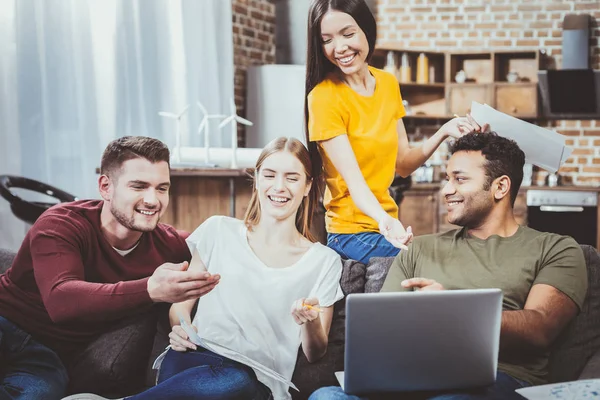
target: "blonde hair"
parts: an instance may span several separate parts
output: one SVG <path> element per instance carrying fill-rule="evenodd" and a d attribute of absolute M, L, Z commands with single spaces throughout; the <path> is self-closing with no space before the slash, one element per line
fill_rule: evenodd
<path fill-rule="evenodd" d="M 313 181 L 311 158 L 307 149 L 302 142 L 295 138 L 279 137 L 266 145 L 257 160 L 253 178 L 254 180 L 252 196 L 247 210 L 244 217 L 245 224 L 250 231 L 259 222 L 261 217 L 258 191 L 256 187 L 256 179 L 266 158 L 275 153 L 283 151 L 287 151 L 297 158 L 303 165 L 307 183 Z M 302 202 L 296 214 L 295 223 L 297 229 L 302 235 L 312 242 L 316 242 L 315 238 L 310 231 L 313 215 L 319 198 L 318 187 L 313 183 L 307 196 L 303 198 Z"/>

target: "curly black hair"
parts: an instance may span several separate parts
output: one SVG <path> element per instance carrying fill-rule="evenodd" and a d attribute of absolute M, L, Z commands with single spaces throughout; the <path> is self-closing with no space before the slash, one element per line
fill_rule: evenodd
<path fill-rule="evenodd" d="M 525 154 L 519 147 L 515 141 L 498 135 L 496 132 L 482 133 L 473 132 L 465 135 L 454 142 L 450 147 L 450 155 L 460 151 L 480 151 L 486 160 L 484 167 L 487 178 L 484 189 L 488 190 L 493 180 L 504 175 L 508 176 L 511 182 L 510 196 L 513 207 L 523 178 L 523 168 L 525 161 Z"/>

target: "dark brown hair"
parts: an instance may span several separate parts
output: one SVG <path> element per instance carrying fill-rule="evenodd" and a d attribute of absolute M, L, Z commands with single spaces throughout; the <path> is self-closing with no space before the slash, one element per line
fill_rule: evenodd
<path fill-rule="evenodd" d="M 369 52 L 365 61 L 369 62 L 373 53 L 377 36 L 376 21 L 367 4 L 364 0 L 313 0 L 309 8 L 307 38 L 307 59 L 305 89 L 305 129 L 306 141 L 313 165 L 313 176 L 319 179 L 322 168 L 322 161 L 316 143 L 309 140 L 308 123 L 309 116 L 307 99 L 310 92 L 331 73 L 335 71 L 337 67 L 330 62 L 324 54 L 321 33 L 321 21 L 325 14 L 332 9 L 351 15 L 365 35 L 369 46 Z"/>
<path fill-rule="evenodd" d="M 313 181 L 311 160 L 308 151 L 301 141 L 295 138 L 280 137 L 275 139 L 265 146 L 257 160 L 254 175 L 254 180 L 258 176 L 263 163 L 267 157 L 277 152 L 286 151 L 290 153 L 300 161 L 304 168 L 307 183 Z M 296 227 L 302 235 L 312 242 L 316 242 L 316 240 L 310 231 L 312 218 L 316 208 L 318 199 L 318 190 L 313 183 L 308 195 L 303 200 L 297 212 L 295 222 Z M 244 221 L 249 230 L 260 221 L 260 206 L 256 184 L 254 183 L 252 196 L 248 208 L 244 217 Z"/>
<path fill-rule="evenodd" d="M 136 158 L 143 158 L 153 163 L 165 161 L 169 164 L 170 154 L 168 147 L 161 141 L 153 138 L 141 136 L 125 136 L 114 140 L 109 143 L 103 153 L 101 161 L 100 174 L 112 177 L 119 172 L 124 162 Z"/>

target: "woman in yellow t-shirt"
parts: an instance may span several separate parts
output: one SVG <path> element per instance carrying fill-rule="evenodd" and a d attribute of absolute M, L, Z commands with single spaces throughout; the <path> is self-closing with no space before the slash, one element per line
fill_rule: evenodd
<path fill-rule="evenodd" d="M 406 231 L 398 219 L 398 207 L 388 191 L 396 174 L 406 177 L 424 163 L 447 137 L 458 137 L 481 128 L 470 116 L 453 119 L 445 124 L 419 148 L 410 148 L 402 118 L 405 114 L 397 79 L 391 74 L 368 65 L 376 39 L 376 22 L 364 0 L 313 0 L 309 10 L 305 110 L 307 141 L 317 176 L 323 171 L 326 184 L 324 199 L 328 245 L 345 258 L 357 259 L 365 263 L 373 256 L 394 256 L 412 240 L 410 226 Z"/>

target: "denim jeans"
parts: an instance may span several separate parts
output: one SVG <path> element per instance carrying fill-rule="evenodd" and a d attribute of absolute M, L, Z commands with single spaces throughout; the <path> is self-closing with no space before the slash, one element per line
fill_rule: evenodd
<path fill-rule="evenodd" d="M 337 386 L 324 387 L 311 394 L 308 400 L 416 400 L 518 400 L 523 400 L 523 397 L 514 390 L 532 385 L 527 382 L 522 381 L 502 372 L 498 372 L 495 384 L 480 388 L 437 392 L 418 392 L 398 393 L 360 397 L 344 393 L 341 387 Z"/>
<path fill-rule="evenodd" d="M 65 395 L 68 382 L 68 378 L 66 370 L 57 354 L 47 347 L 33 340 L 31 336 L 5 318 L 0 317 L 0 399 L 45 400 L 55 400 L 60 399 Z"/>
<path fill-rule="evenodd" d="M 484 387 L 466 390 L 447 391 L 439 392 L 416 392 L 404 394 L 398 393 L 386 395 L 380 395 L 361 397 L 345 394 L 340 387 L 327 387 L 319 389 L 309 396 L 309 400 L 397 400 L 405 399 L 408 400 L 512 400 L 523 400 L 522 396 L 515 392 L 516 389 L 531 386 L 528 382 L 522 381 L 512 377 L 506 373 L 498 372 L 495 384 Z"/>
<path fill-rule="evenodd" d="M 159 399 L 175 399 L 184 400 L 188 399 L 207 400 L 219 399 L 230 400 L 268 400 L 272 398 L 270 390 L 258 380 L 253 370 L 247 366 L 199 347 L 196 351 L 179 352 L 172 350 L 168 351 L 161 365 L 158 377 L 158 384 L 145 392 L 126 398 L 130 400 Z"/>
<path fill-rule="evenodd" d="M 354 234 L 339 234 L 329 233 L 327 237 L 327 246 L 334 250 L 344 259 L 350 259 L 357 260 L 366 265 L 369 261 L 371 257 L 388 257 L 395 256 L 399 253 L 399 249 L 395 247 L 389 242 L 379 232 L 362 232 Z"/>

